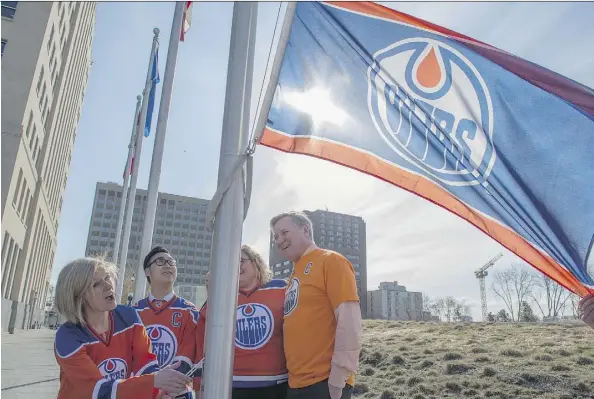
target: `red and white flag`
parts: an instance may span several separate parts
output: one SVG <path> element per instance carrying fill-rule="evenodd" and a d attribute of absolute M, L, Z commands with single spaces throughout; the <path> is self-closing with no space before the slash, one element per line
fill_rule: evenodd
<path fill-rule="evenodd" d="M 182 23 L 182 28 L 180 36 L 180 41 L 184 42 L 185 35 L 186 33 L 189 29 L 191 24 L 192 6 L 192 1 L 187 1 L 185 7 Z"/>

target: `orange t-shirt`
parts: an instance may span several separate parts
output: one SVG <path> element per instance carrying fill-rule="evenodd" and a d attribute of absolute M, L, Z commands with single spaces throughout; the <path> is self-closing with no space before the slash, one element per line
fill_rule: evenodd
<path fill-rule="evenodd" d="M 315 249 L 296 262 L 288 283 L 284 307 L 284 348 L 289 376 L 289 387 L 294 388 L 302 388 L 329 378 L 334 347 L 337 324 L 334 311 L 342 303 L 350 301 L 359 301 L 354 270 L 350 262 L 344 257 L 336 252 L 322 249 Z M 347 379 L 347 384 L 354 385 L 354 374 Z"/>

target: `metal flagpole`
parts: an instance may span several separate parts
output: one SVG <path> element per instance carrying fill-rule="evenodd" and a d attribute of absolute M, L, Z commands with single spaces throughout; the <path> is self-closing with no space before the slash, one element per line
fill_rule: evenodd
<path fill-rule="evenodd" d="M 157 207 L 159 185 L 167 126 L 176 66 L 182 23 L 186 2 L 176 2 L 172 25 L 162 89 L 152 158 L 147 193 L 147 199 L 140 253 L 140 259 L 150 251 L 151 247 Z M 136 277 L 134 295 L 134 302 L 138 301 L 144 297 L 146 286 L 146 279 L 142 277 L 144 274 L 142 262 L 139 262 Z"/>
<path fill-rule="evenodd" d="M 234 6 L 224 114 L 221 143 L 218 179 L 219 185 L 234 172 L 233 181 L 217 209 L 214 227 L 208 316 L 206 324 L 205 360 L 202 387 L 205 399 L 225 399 L 231 397 L 232 372 L 234 357 L 234 342 L 240 250 L 244 212 L 244 189 L 241 168 L 234 170 L 234 164 L 247 147 L 249 136 L 251 90 L 258 4 L 254 2 L 235 2 Z"/>
<path fill-rule="evenodd" d="M 125 209 L 127 198 L 130 176 L 130 168 L 134 152 L 134 146 L 138 123 L 138 115 L 140 110 L 142 97 L 139 95 L 137 98 L 137 102 L 135 111 L 131 136 L 129 146 L 129 150 L 125 167 L 124 177 L 120 207 L 117 226 L 112 260 L 115 264 L 119 264 L 119 258 L 118 258 L 121 240 Z"/>
<path fill-rule="evenodd" d="M 125 272 L 128 250 L 136 191 L 143 139 L 148 107 L 148 102 L 152 84 L 152 69 L 156 52 L 158 47 L 158 41 L 159 29 L 155 27 L 150 57 L 146 80 L 143 95 L 140 119 L 139 125 L 137 129 L 134 160 L 128 198 L 126 204 L 125 217 L 122 241 L 122 250 L 119 267 L 119 276 L 117 284 L 116 297 L 117 302 L 119 303 L 122 295 Z M 136 280 L 141 279 L 143 275 L 137 276 Z"/>

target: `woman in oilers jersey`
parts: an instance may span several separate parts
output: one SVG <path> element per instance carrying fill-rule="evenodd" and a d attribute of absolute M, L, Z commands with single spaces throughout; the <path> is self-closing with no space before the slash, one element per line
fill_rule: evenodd
<path fill-rule="evenodd" d="M 283 347 L 282 331 L 284 298 L 287 284 L 284 280 L 272 279 L 272 273 L 261 255 L 248 245 L 243 245 L 241 249 L 239 284 L 234 361 L 232 399 L 285 399 L 288 378 Z M 200 311 L 197 329 L 197 361 L 202 360 L 204 353 L 204 337 L 208 305 L 206 302 Z"/>
<path fill-rule="evenodd" d="M 174 370 L 180 364 L 175 364 L 159 370 L 156 356 L 152 353 L 150 342 L 145 329 L 136 311 L 129 306 L 117 305 L 114 292 L 114 282 L 117 271 L 116 266 L 99 258 L 82 258 L 67 264 L 60 272 L 56 286 L 55 302 L 58 310 L 67 320 L 57 331 L 55 341 L 55 354 L 60 370 L 60 387 L 57 399 L 102 398 L 131 399 L 162 397 L 164 392 L 183 392 L 191 382 L 190 378 Z"/>

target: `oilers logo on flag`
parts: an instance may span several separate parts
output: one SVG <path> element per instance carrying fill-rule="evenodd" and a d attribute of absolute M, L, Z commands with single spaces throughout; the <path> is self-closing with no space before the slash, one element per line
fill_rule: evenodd
<path fill-rule="evenodd" d="M 146 327 L 147 334 L 151 340 L 152 352 L 156 355 L 158 362 L 160 368 L 167 366 L 173 359 L 177 351 L 178 345 L 176 337 L 170 329 L 162 325 L 155 324 Z"/>
<path fill-rule="evenodd" d="M 493 106 L 488 89 L 482 77 L 473 64 L 457 50 L 443 42 L 427 38 L 410 38 L 395 43 L 375 53 L 374 62 L 368 69 L 368 107 L 375 126 L 386 143 L 407 162 L 419 168 L 435 180 L 453 186 L 485 185 L 496 159 L 493 143 Z"/>
<path fill-rule="evenodd" d="M 284 309 L 284 316 L 287 316 L 297 307 L 299 295 L 299 285 L 300 283 L 298 278 L 293 278 L 290 282 L 289 287 L 286 292 L 285 296 Z"/>
<path fill-rule="evenodd" d="M 274 319 L 271 311 L 266 305 L 257 303 L 241 304 L 237 309 L 236 332 L 235 343 L 238 348 L 246 350 L 254 350 L 263 347 L 269 340 L 272 335 L 274 327 Z"/>
<path fill-rule="evenodd" d="M 127 363 L 123 359 L 119 358 L 109 358 L 104 360 L 98 365 L 98 369 L 104 378 L 109 381 L 127 378 Z"/>

